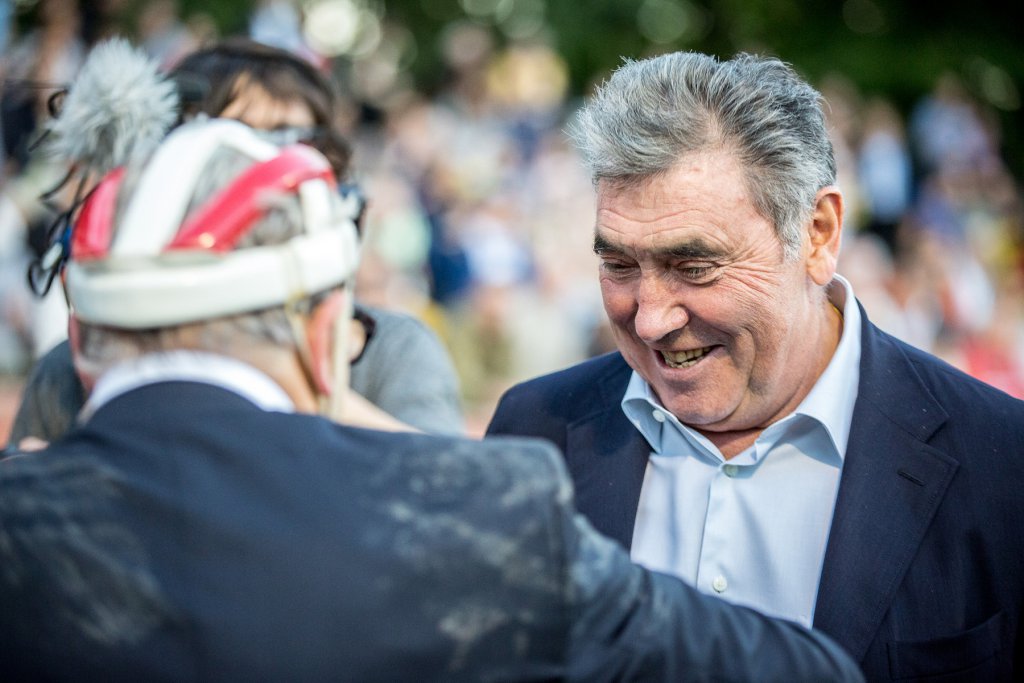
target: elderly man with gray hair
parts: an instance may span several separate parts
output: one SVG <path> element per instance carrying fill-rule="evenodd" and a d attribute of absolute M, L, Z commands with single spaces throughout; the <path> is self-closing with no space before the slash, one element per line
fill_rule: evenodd
<path fill-rule="evenodd" d="M 678 576 L 701 591 L 824 631 L 855 655 L 869 679 L 1014 680 L 1024 675 L 1024 543 L 1019 530 L 1024 524 L 1024 404 L 872 326 L 848 282 L 836 272 L 845 210 L 820 95 L 788 65 L 774 58 L 742 54 L 727 60 L 681 51 L 623 65 L 583 108 L 572 131 L 595 180 L 597 199 L 594 244 L 604 305 L 619 350 L 510 389 L 498 405 L 488 433 L 542 436 L 562 448 L 577 490 L 579 508 L 597 528 L 628 549 L 634 562 Z"/>

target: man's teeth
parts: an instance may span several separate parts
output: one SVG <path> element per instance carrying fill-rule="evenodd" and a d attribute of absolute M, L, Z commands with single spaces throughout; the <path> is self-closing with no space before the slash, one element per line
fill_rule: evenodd
<path fill-rule="evenodd" d="M 709 346 L 697 349 L 675 352 L 669 352 L 665 351 L 661 352 L 666 364 L 674 368 L 690 367 L 695 364 L 706 354 L 713 348 Z"/>

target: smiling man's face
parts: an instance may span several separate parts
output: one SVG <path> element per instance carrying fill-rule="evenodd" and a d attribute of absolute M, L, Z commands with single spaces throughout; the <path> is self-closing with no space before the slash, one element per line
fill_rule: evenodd
<path fill-rule="evenodd" d="M 727 432 L 762 428 L 793 410 L 810 390 L 835 347 L 824 352 L 821 345 L 825 303 L 820 285 L 809 273 L 810 250 L 805 243 L 798 258 L 787 258 L 771 223 L 757 212 L 744 182 L 740 164 L 726 150 L 687 155 L 670 172 L 624 188 L 602 181 L 598 186 L 595 250 L 599 257 L 602 296 L 618 346 L 628 363 L 648 382 L 666 408 L 684 423 L 705 432 Z"/>

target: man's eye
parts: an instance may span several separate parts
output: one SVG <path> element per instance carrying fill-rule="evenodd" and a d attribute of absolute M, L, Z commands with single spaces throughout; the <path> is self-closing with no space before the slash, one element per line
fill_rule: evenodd
<path fill-rule="evenodd" d="M 632 269 L 634 265 L 624 263 L 608 261 L 602 261 L 602 268 L 608 272 L 613 273 L 623 273 Z"/>
<path fill-rule="evenodd" d="M 679 269 L 683 276 L 690 280 L 699 281 L 708 279 L 713 273 L 716 268 L 712 265 L 692 265 L 682 267 Z"/>

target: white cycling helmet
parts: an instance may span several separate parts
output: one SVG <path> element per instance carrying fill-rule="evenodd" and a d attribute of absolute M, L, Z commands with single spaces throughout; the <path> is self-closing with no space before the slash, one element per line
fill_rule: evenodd
<path fill-rule="evenodd" d="M 233 120 L 215 119 L 189 123 L 172 132 L 146 164 L 138 183 L 114 231 L 115 206 L 124 173 L 123 167 L 108 174 L 85 202 L 72 233 L 70 261 L 66 269 L 66 288 L 75 316 L 85 322 L 125 329 L 145 329 L 195 322 L 287 304 L 351 281 L 358 265 L 359 243 L 353 218 L 337 192 L 331 166 L 321 154 L 304 144 L 278 148 L 244 125 Z M 290 192 L 300 198 L 304 233 L 280 244 L 232 250 L 268 207 L 267 196 Z M 225 145 L 255 159 L 255 163 L 191 214 L 185 215 L 198 178 L 213 154 Z"/>

